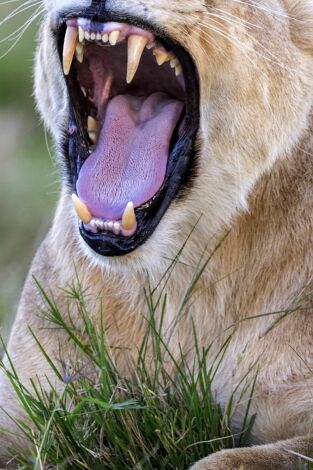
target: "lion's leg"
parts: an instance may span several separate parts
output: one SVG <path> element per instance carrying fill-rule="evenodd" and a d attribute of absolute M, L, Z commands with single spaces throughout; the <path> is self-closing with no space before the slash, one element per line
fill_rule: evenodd
<path fill-rule="evenodd" d="M 0 470 L 3 468 L 17 468 L 16 456 L 22 453 L 27 454 L 31 446 L 31 443 L 21 428 L 16 424 L 20 421 L 32 427 L 32 424 L 27 413 L 21 404 L 12 383 L 5 372 L 1 369 L 0 374 Z M 43 356 L 35 345 L 27 323 L 25 320 L 25 310 L 20 308 L 11 331 L 8 347 L 8 352 L 9 358 L 5 357 L 3 363 L 8 372 L 12 373 L 12 377 L 17 376 L 15 383 L 18 389 L 21 388 L 19 383 L 31 392 L 32 388 L 30 382 L 31 377 L 34 381 L 37 377 L 49 376 L 49 372 Z M 14 368 L 13 372 L 10 362 L 11 361 Z"/>
<path fill-rule="evenodd" d="M 16 395 L 10 383 L 4 373 L 2 371 L 0 374 L 0 468 L 16 468 L 16 464 L 14 461 L 14 457 L 18 451 L 24 451 L 29 448 L 29 444 L 22 432 L 18 427 L 14 420 L 26 420 L 26 414 L 19 403 Z"/>
<path fill-rule="evenodd" d="M 20 403 L 17 394 L 5 373 L 1 370 L 0 375 L 0 469 L 5 468 L 17 468 L 13 464 L 15 455 L 23 453 L 27 455 L 31 446 L 31 442 L 15 422 L 20 421 L 26 423 L 32 430 L 35 426 L 30 419 L 26 411 Z M 47 377 L 52 383 L 56 384 L 56 377 L 31 335 L 24 317 L 24 312 L 22 309 L 18 314 L 12 330 L 8 347 L 8 351 L 19 381 L 32 395 L 33 389 L 30 380 L 39 381 L 41 389 L 47 387 Z M 49 336 L 53 344 L 57 342 L 56 334 L 50 333 Z M 48 354 L 52 354 L 47 345 L 42 341 L 44 347 Z M 6 367 L 10 372 L 11 368 L 8 359 L 5 362 Z M 6 463 L 13 458 L 11 467 L 6 467 Z M 20 389 L 19 383 L 17 386 Z"/>
<path fill-rule="evenodd" d="M 246 448 L 220 451 L 208 457 L 203 459 L 192 466 L 190 470 L 297 470 L 301 468 L 300 464 L 301 460 L 295 453 L 307 456 L 313 451 L 313 438 L 303 437 L 299 437 L 271 444 L 256 446 L 250 448 Z"/>

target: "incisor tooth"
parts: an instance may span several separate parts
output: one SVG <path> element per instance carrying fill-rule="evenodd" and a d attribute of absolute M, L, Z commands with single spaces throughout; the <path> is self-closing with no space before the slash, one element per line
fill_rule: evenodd
<path fill-rule="evenodd" d="M 116 235 L 120 234 L 121 226 L 119 222 L 115 222 L 113 226 L 113 231 Z"/>
<path fill-rule="evenodd" d="M 91 227 L 96 228 L 97 227 L 97 223 L 96 219 L 92 219 L 90 222 Z"/>
<path fill-rule="evenodd" d="M 76 27 L 68 26 L 65 35 L 63 49 L 63 70 L 65 75 L 68 75 L 70 71 L 71 66 L 75 52 L 77 43 L 78 41 L 78 31 Z"/>
<path fill-rule="evenodd" d="M 131 83 L 138 69 L 143 52 L 148 42 L 148 40 L 146 37 L 137 35 L 130 35 L 128 39 L 128 57 L 127 72 L 127 76 L 126 80 L 129 85 Z"/>
<path fill-rule="evenodd" d="M 83 63 L 84 53 L 84 46 L 79 42 L 76 47 L 76 57 L 78 61 L 78 62 Z"/>
<path fill-rule="evenodd" d="M 103 43 L 107 43 L 109 41 L 109 37 L 108 34 L 104 33 L 102 36 L 102 41 Z"/>
<path fill-rule="evenodd" d="M 130 230 L 134 228 L 136 224 L 136 217 L 134 209 L 134 206 L 132 202 L 129 202 L 127 205 L 122 218 L 122 225 L 125 230 Z"/>
<path fill-rule="evenodd" d="M 117 43 L 120 35 L 120 31 L 116 30 L 116 31 L 111 32 L 109 36 L 109 41 L 112 46 L 115 46 Z"/>
<path fill-rule="evenodd" d="M 84 41 L 85 35 L 83 28 L 80 25 L 78 29 L 79 37 L 79 42 L 82 43 Z"/>
<path fill-rule="evenodd" d="M 74 208 L 80 220 L 85 224 L 89 224 L 92 219 L 92 216 L 87 207 L 85 203 L 82 202 L 76 194 L 72 194 L 72 200 Z"/>

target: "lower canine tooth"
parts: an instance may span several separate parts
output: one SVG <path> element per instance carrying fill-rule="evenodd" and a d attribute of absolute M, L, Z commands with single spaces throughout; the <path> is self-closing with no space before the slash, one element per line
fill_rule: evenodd
<path fill-rule="evenodd" d="M 76 27 L 68 26 L 65 35 L 63 49 L 63 70 L 65 75 L 68 75 L 70 71 L 71 66 L 74 56 L 78 39 L 78 31 Z"/>
<path fill-rule="evenodd" d="M 74 208 L 80 220 L 85 224 L 89 224 L 92 219 L 92 216 L 84 202 L 82 202 L 76 194 L 72 194 L 72 200 Z"/>
<path fill-rule="evenodd" d="M 128 57 L 127 72 L 127 76 L 126 80 L 129 85 L 131 83 L 138 69 L 143 52 L 148 42 L 148 40 L 146 37 L 137 35 L 130 35 L 128 39 Z"/>
<path fill-rule="evenodd" d="M 136 224 L 136 217 L 134 209 L 134 206 L 132 202 L 129 202 L 126 207 L 122 218 L 122 225 L 125 230 L 130 230 L 134 228 Z"/>
<path fill-rule="evenodd" d="M 117 43 L 120 35 L 120 31 L 116 31 L 118 30 L 111 32 L 109 36 L 109 41 L 112 46 L 115 46 Z"/>

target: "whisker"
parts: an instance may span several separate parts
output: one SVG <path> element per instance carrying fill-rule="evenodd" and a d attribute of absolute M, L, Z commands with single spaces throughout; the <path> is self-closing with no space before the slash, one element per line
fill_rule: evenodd
<path fill-rule="evenodd" d="M 13 42 L 4 53 L 0 55 L 0 60 L 7 56 L 13 49 L 18 43 L 21 39 L 32 23 L 40 16 L 41 16 L 44 10 L 42 6 L 39 6 L 33 13 L 28 20 L 26 20 L 24 24 L 12 33 L 6 37 L 1 40 L 1 43 L 7 41 L 13 41 Z M 41 3 L 42 2 L 37 2 L 37 4 Z"/>
<path fill-rule="evenodd" d="M 204 24 L 200 22 L 197 23 L 199 24 L 194 27 L 203 35 L 208 39 L 211 39 L 211 36 L 207 33 L 209 32 L 204 32 L 202 28 L 201 30 L 201 25 L 210 31 L 211 31 L 215 32 L 229 41 L 233 44 L 238 47 L 238 44 L 243 53 L 255 68 L 259 68 L 259 66 L 253 62 L 253 61 L 246 51 L 247 47 L 243 47 L 243 44 L 235 37 L 233 35 L 231 36 L 218 28 L 214 27 L 211 25 Z M 210 44 L 208 41 L 206 43 Z"/>
<path fill-rule="evenodd" d="M 222 20 L 226 21 L 231 24 L 235 24 L 239 26 L 245 26 L 249 28 L 250 29 L 254 28 L 261 29 L 261 26 L 250 22 L 231 13 L 221 9 L 214 7 L 211 9 L 221 13 L 214 14 L 210 11 L 205 12 L 205 14 L 219 18 L 224 19 Z M 227 16 L 222 16 L 225 15 Z"/>
<path fill-rule="evenodd" d="M 273 14 L 273 15 L 288 19 L 289 17 L 290 16 L 286 13 L 283 13 L 279 11 L 269 8 L 267 8 L 258 4 L 251 0 L 252 1 L 248 2 L 248 5 L 258 10 L 263 11 L 267 13 Z M 231 1 L 247 6 L 247 2 L 242 0 L 228 0 Z"/>
<path fill-rule="evenodd" d="M 34 7 L 35 6 L 42 3 L 40 0 L 35 0 L 37 1 L 31 1 L 31 4 L 29 1 L 25 2 L 6 16 L 3 20 L 0 21 L 0 26 L 1 26 L 7 22 L 12 19 L 16 16 L 30 9 L 33 9 Z"/>
<path fill-rule="evenodd" d="M 248 44 L 246 44 L 241 41 L 233 34 L 225 31 L 221 31 L 219 28 L 213 27 L 211 23 L 214 23 L 220 27 L 220 23 L 213 18 L 210 18 L 210 22 L 206 23 L 197 21 L 197 27 L 201 26 L 207 30 L 213 31 L 213 30 L 237 46 L 242 50 L 251 51 L 255 54 L 263 58 L 285 70 L 291 73 L 297 72 L 296 70 L 285 64 L 271 51 L 267 48 L 253 36 L 248 33 L 247 31 L 243 30 L 242 33 L 256 45 L 262 49 L 263 53 L 256 48 L 254 48 Z"/>

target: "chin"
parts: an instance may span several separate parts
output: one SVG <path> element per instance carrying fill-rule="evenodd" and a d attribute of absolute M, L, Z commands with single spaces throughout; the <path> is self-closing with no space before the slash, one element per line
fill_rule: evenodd
<path fill-rule="evenodd" d="M 79 258 L 85 262 L 82 264 L 92 270 L 95 268 L 100 270 L 104 276 L 112 274 L 115 275 L 139 275 L 144 277 L 149 276 L 150 281 L 154 280 L 158 281 L 161 273 L 165 272 L 168 268 L 170 263 L 174 261 L 188 238 L 188 244 L 180 255 L 180 259 L 193 259 L 194 252 L 197 248 L 194 240 L 189 239 L 189 235 L 195 230 L 197 240 L 198 229 L 194 229 L 196 224 L 188 226 L 183 221 L 178 209 L 175 207 L 169 209 L 151 236 L 142 244 L 124 256 L 105 256 L 99 253 L 88 243 L 87 244 L 81 233 L 81 224 L 74 221 L 70 233 L 70 240 L 73 240 L 73 233 L 78 247 Z M 182 232 L 181 227 L 187 228 L 187 232 Z"/>

